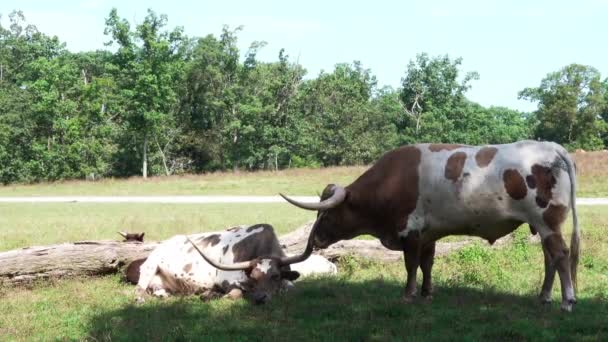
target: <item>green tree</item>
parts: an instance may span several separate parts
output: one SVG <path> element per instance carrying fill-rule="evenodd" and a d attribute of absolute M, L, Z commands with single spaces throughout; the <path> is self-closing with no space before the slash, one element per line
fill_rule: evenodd
<path fill-rule="evenodd" d="M 174 115 L 178 107 L 177 84 L 183 77 L 187 40 L 180 27 L 170 31 L 163 30 L 167 23 L 166 15 L 158 15 L 150 10 L 142 23 L 132 30 L 128 21 L 119 17 L 116 9 L 112 9 L 106 21 L 105 34 L 111 37 L 108 45 L 116 44 L 118 48 L 112 61 L 116 68 L 113 76 L 120 90 L 121 103 L 119 105 L 123 113 L 126 132 L 133 132 L 134 136 L 127 136 L 123 141 L 123 148 L 129 146 L 129 142 L 134 140 L 140 142 L 139 155 L 142 164 L 141 171 L 145 179 L 148 173 L 148 160 L 149 142 L 156 143 L 165 165 L 165 170 L 168 174 L 165 157 L 159 140 L 170 140 L 176 133 L 174 119 Z M 123 166 L 127 169 L 131 168 L 127 149 L 123 159 Z"/>
<path fill-rule="evenodd" d="M 576 64 L 571 64 L 556 72 L 549 73 L 541 82 L 540 86 L 535 88 L 526 88 L 519 93 L 519 97 L 538 103 L 538 108 L 535 113 L 538 123 L 535 133 L 536 137 L 557 142 L 566 145 L 570 148 L 578 147 L 591 150 L 602 148 L 604 144 L 601 138 L 604 126 L 601 120 L 606 111 L 606 88 L 602 86 L 599 72 L 593 67 Z"/>
<path fill-rule="evenodd" d="M 383 152 L 396 145 L 396 127 L 387 117 L 384 113 L 378 111 L 383 103 L 373 101 L 376 93 L 376 80 L 369 70 L 362 67 L 358 61 L 352 64 L 338 64 L 332 73 L 321 73 L 316 79 L 305 82 L 301 87 L 299 115 L 300 129 L 298 136 L 304 138 L 298 157 L 319 162 L 323 165 L 339 165 L 365 163 L 371 162 Z"/>
<path fill-rule="evenodd" d="M 451 60 L 447 55 L 432 57 L 425 53 L 417 54 L 416 60 L 409 62 L 405 76 L 402 80 L 402 87 L 400 95 L 404 108 L 404 112 L 409 116 L 410 126 L 410 134 L 416 141 L 437 141 L 450 142 L 449 134 L 454 129 L 452 120 L 456 114 L 458 108 L 466 106 L 465 95 L 466 91 L 470 89 L 470 81 L 478 79 L 479 75 L 475 72 L 467 72 L 461 80 L 459 80 L 462 58 Z"/>

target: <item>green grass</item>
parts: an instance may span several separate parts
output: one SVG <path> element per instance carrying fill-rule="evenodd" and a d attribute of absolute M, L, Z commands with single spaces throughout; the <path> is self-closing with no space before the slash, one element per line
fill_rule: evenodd
<path fill-rule="evenodd" d="M 0 196 L 23 196 L 112 195 L 116 196 L 139 195 L 275 195 L 281 192 L 294 195 L 315 195 L 322 191 L 325 186 L 332 183 L 343 185 L 348 185 L 364 172 L 367 167 L 336 167 L 323 169 L 293 169 L 276 172 L 246 172 L 234 173 L 228 172 L 203 175 L 194 175 L 163 177 L 153 177 L 146 180 L 136 177 L 129 179 L 107 179 L 95 182 L 77 181 L 70 181 L 29 185 L 18 185 L 0 186 Z M 608 197 L 608 177 L 605 173 L 608 169 L 608 165 L 598 166 L 599 170 L 593 173 L 588 172 L 579 176 L 578 197 Z"/>
<path fill-rule="evenodd" d="M 114 195 L 118 196 L 133 195 L 276 195 L 280 192 L 298 195 L 314 195 L 321 192 L 326 185 L 332 183 L 346 185 L 350 183 L 364 171 L 366 167 L 336 167 L 323 169 L 293 169 L 274 172 L 229 172 L 200 175 L 193 175 L 162 177 L 152 177 L 147 180 L 137 177 L 129 179 L 107 179 L 95 182 L 77 181 L 71 181 L 25 185 L 16 185 L 0 186 L 0 196 L 19 196 L 84 195 Z"/>
<path fill-rule="evenodd" d="M 315 218 L 315 212 L 302 210 L 286 203 L 266 204 L 138 204 L 127 203 L 105 204 L 71 203 L 40 203 L 38 204 L 0 204 L 0 251 L 34 245 L 42 245 L 72 241 L 84 240 L 121 239 L 116 231 L 145 232 L 148 241 L 162 240 L 177 234 L 217 230 L 221 230 L 234 225 L 260 223 L 270 223 L 280 235 Z"/>
<path fill-rule="evenodd" d="M 478 243 L 436 260 L 434 269 L 435 295 L 432 303 L 402 304 L 399 299 L 403 289 L 404 271 L 402 262 L 378 263 L 355 258 L 346 258 L 339 263 L 340 276 L 303 279 L 297 282 L 295 291 L 274 299 L 268 306 L 253 306 L 244 301 L 219 300 L 205 303 L 194 297 L 151 300 L 140 306 L 134 305 L 133 287 L 123 283 L 118 275 L 99 278 L 65 280 L 14 289 L 0 288 L 0 340 L 100 340 L 104 341 L 227 340 L 451 340 L 606 340 L 608 336 L 608 248 L 608 214 L 606 207 L 584 207 L 579 210 L 583 232 L 583 248 L 579 274 L 578 302 L 573 313 L 565 314 L 559 311 L 559 283 L 556 278 L 553 304 L 541 307 L 536 297 L 543 279 L 542 251 L 539 245 L 528 241 L 529 231 L 525 225 L 516 231 L 513 243 L 500 249 L 492 249 L 484 243 Z M 18 229 L 32 230 L 39 223 L 44 237 L 40 241 L 66 240 L 64 236 L 55 237 L 52 229 L 69 217 L 75 217 L 61 228 L 65 235 L 91 220 L 97 222 L 84 231 L 99 237 L 114 238 L 115 223 L 138 224 L 150 227 L 153 236 L 164 237 L 174 233 L 163 229 L 165 220 L 190 231 L 230 225 L 236 220 L 253 224 L 260 216 L 279 226 L 292 227 L 308 220 L 308 216 L 296 217 L 297 213 L 282 205 L 257 207 L 253 206 L 193 206 L 189 208 L 142 205 L 86 207 L 66 204 L 37 206 L 10 205 L 2 207 L 1 218 L 10 213 L 9 221 Z M 24 242 L 39 241 L 36 235 L 29 235 Z M 25 235 L 25 231 L 13 233 L 10 238 Z M 101 211 L 98 216 L 87 213 Z"/>

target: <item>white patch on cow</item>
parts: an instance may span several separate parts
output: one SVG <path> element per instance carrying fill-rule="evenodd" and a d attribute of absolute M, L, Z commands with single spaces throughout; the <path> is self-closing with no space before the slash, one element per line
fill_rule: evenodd
<path fill-rule="evenodd" d="M 256 265 L 256 268 L 261 272 L 264 274 L 266 274 L 271 267 L 271 261 L 268 259 L 263 259 L 261 262 Z"/>
<path fill-rule="evenodd" d="M 299 272 L 301 276 L 306 276 L 316 274 L 324 274 L 333 275 L 337 274 L 337 269 L 336 265 L 331 262 L 327 259 L 321 255 L 313 254 L 308 258 L 301 262 L 290 265 L 291 270 Z"/>
<path fill-rule="evenodd" d="M 503 172 L 508 169 L 516 169 L 525 181 L 526 176 L 531 174 L 531 167 L 535 164 L 551 166 L 558 156 L 556 149 L 563 149 L 557 144 L 531 141 L 530 142 L 499 145 L 489 145 L 498 149 L 490 163 L 484 167 L 478 166 L 475 157 L 477 153 L 483 146 L 471 146 L 448 151 L 431 152 L 426 145 L 418 145 L 421 155 L 421 160 L 418 171 L 419 177 L 419 195 L 415 210 L 409 215 L 399 236 L 404 237 L 411 231 L 420 231 L 422 235 L 429 234 L 433 239 L 452 234 L 463 234 L 480 236 L 492 240 L 500 237 L 510 232 L 515 221 L 542 223 L 542 212 L 546 209 L 538 207 L 535 201 L 536 189 L 527 188 L 527 195 L 521 200 L 513 200 L 506 191 L 503 180 Z M 560 170 L 556 176 L 557 184 L 553 190 L 553 198 L 550 203 L 569 206 L 570 183 L 567 172 Z M 458 152 L 465 152 L 467 157 L 457 181 L 445 178 L 445 167 L 450 156 Z"/>
<path fill-rule="evenodd" d="M 163 288 L 162 288 L 155 290 L 153 293 L 153 295 L 161 298 L 165 298 L 169 296 L 169 295 L 165 289 Z"/>

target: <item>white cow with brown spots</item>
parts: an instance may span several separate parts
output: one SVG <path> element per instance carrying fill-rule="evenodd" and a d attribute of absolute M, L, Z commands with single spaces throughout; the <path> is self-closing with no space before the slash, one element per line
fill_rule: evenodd
<path fill-rule="evenodd" d="M 150 293 L 156 296 L 163 297 L 173 294 L 202 294 L 206 296 L 214 296 L 220 293 L 235 298 L 245 295 L 256 303 L 260 304 L 265 302 L 281 289 L 290 286 L 292 281 L 299 277 L 299 273 L 290 269 L 290 264 L 301 262 L 309 257 L 312 252 L 312 239 L 309 239 L 307 247 L 302 255 L 287 257 L 281 248 L 272 226 L 264 224 L 259 224 L 248 227 L 235 227 L 223 232 L 175 236 L 158 246 L 141 266 L 137 285 L 138 301 L 143 301 L 143 293 Z"/>
<path fill-rule="evenodd" d="M 340 240 L 353 238 L 362 234 L 370 234 L 380 239 L 384 247 L 405 252 L 407 279 L 404 300 L 411 301 L 416 292 L 416 271 L 419 266 L 423 272 L 422 295 L 430 298 L 432 290 L 431 276 L 436 240 L 449 235 L 475 235 L 486 239 L 491 243 L 514 230 L 523 223 L 528 223 L 532 232 L 540 234 L 545 258 L 545 277 L 540 296 L 543 302 L 550 301 L 555 272 L 559 273 L 562 291 L 562 310 L 570 311 L 575 300 L 574 286 L 579 254 L 579 231 L 575 203 L 576 184 L 574 163 L 562 146 L 549 142 L 523 141 L 505 145 L 472 146 L 439 144 L 420 144 L 401 147 L 387 153 L 349 186 L 328 185 L 323 192 L 320 203 L 302 203 L 283 196 L 291 203 L 301 208 L 318 211 L 314 241 L 315 246 L 324 248 Z M 572 209 L 574 225 L 570 248 L 565 243 L 561 230 L 569 209 Z"/>

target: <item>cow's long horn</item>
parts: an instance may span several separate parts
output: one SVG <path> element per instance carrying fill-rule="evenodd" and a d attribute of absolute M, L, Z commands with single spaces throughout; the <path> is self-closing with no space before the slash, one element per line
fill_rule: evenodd
<path fill-rule="evenodd" d="M 202 257 L 206 261 L 213 266 L 221 270 L 232 271 L 241 270 L 245 270 L 253 267 L 253 262 L 252 260 L 234 263 L 235 264 L 224 264 L 217 262 L 209 257 L 200 249 L 199 249 L 197 245 L 187 237 L 187 239 Z"/>
<path fill-rule="evenodd" d="M 325 200 L 317 203 L 306 203 L 300 202 L 290 198 L 284 194 L 280 193 L 280 197 L 281 196 L 290 203 L 294 205 L 303 209 L 318 211 L 327 210 L 335 207 L 344 201 L 346 195 L 346 191 L 343 187 L 339 186 L 333 186 L 333 195 Z"/>
<path fill-rule="evenodd" d="M 301 262 L 307 259 L 312 253 L 313 249 L 313 245 L 314 235 L 319 222 L 321 218 L 324 214 L 322 213 L 317 219 L 313 225 L 307 243 L 306 247 L 303 253 L 299 255 L 288 257 L 284 257 L 280 259 L 281 265 L 288 265 Z"/>

